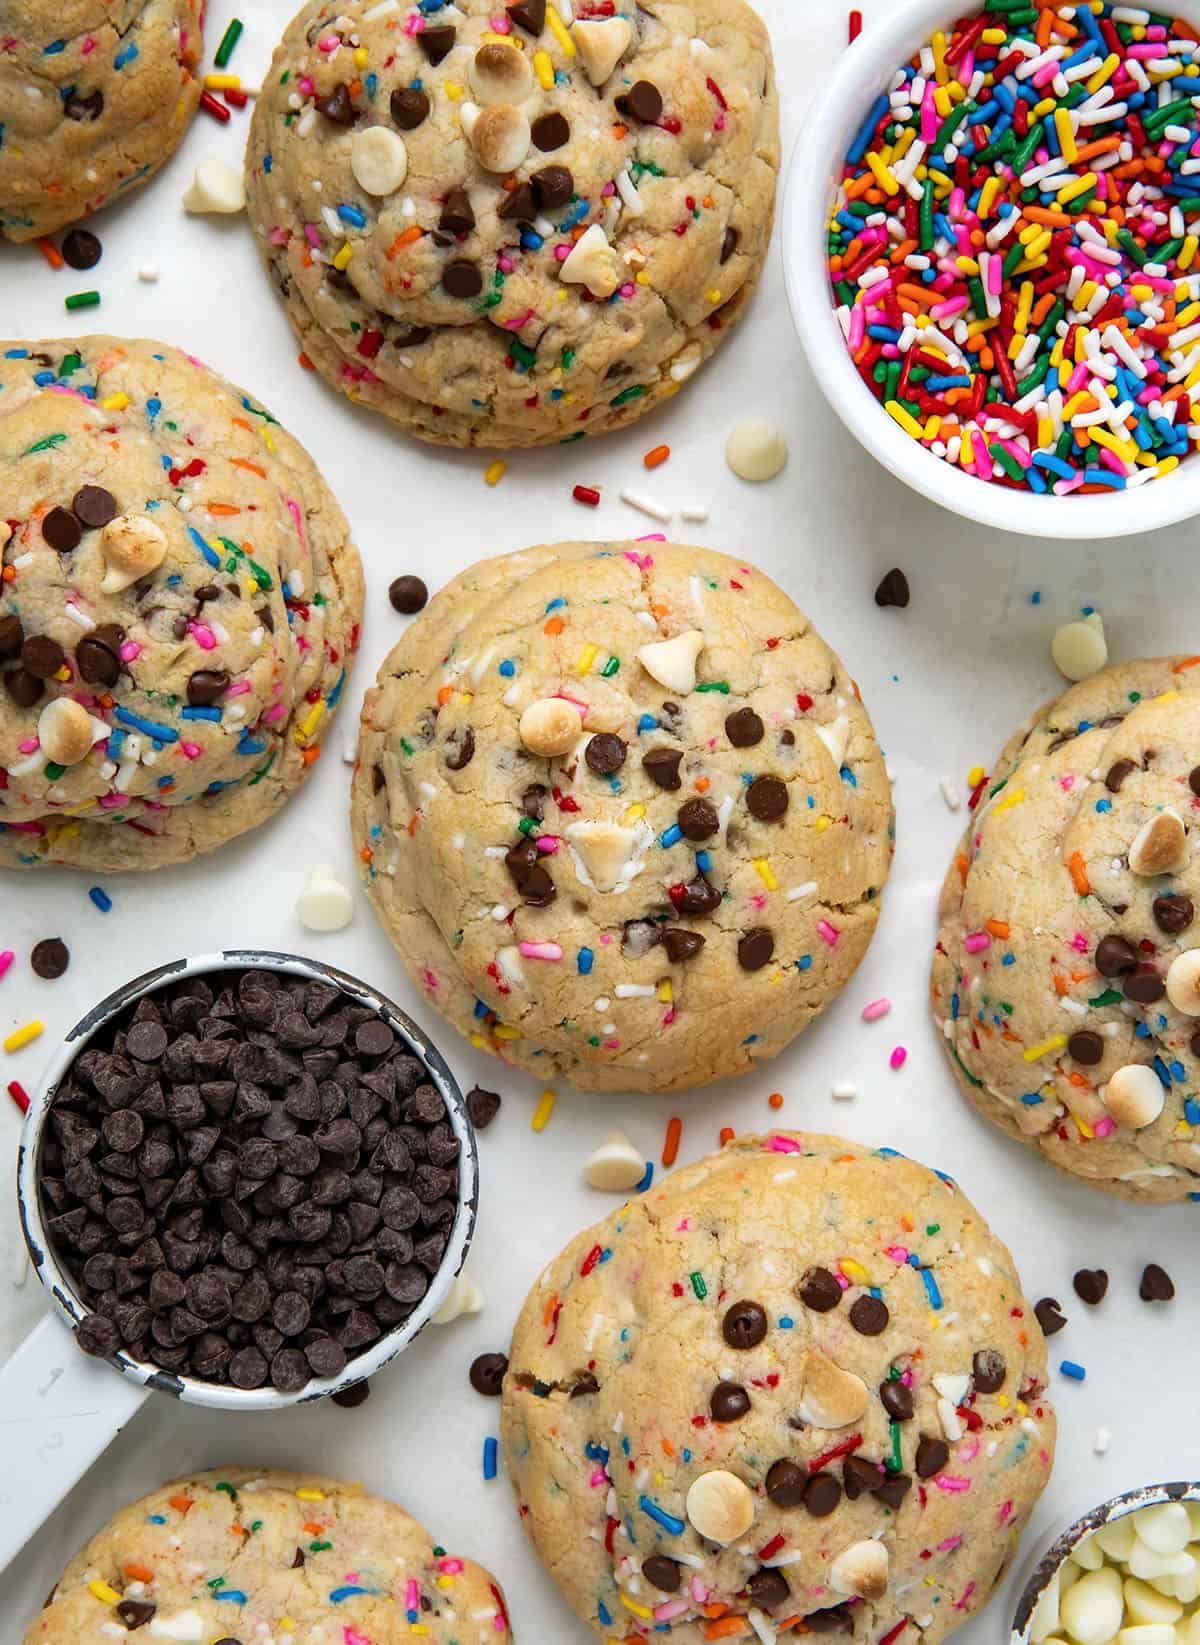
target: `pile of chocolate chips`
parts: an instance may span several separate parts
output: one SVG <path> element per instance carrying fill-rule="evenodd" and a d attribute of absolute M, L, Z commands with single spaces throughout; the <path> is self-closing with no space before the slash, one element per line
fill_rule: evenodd
<path fill-rule="evenodd" d="M 440 1095 L 407 1045 L 380 1016 L 326 983 L 253 969 L 186 978 L 136 1003 L 82 1052 L 55 1095 L 38 1161 L 43 1212 L 56 1252 L 89 1309 L 76 1334 L 84 1351 L 105 1358 L 122 1349 L 131 1358 L 216 1383 L 297 1393 L 315 1378 L 339 1377 L 353 1357 L 410 1316 L 425 1297 L 444 1256 L 457 1210 L 459 1146 Z"/>

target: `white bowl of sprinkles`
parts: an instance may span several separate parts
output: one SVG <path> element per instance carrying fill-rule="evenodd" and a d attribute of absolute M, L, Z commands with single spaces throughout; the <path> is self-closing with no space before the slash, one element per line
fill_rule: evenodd
<path fill-rule="evenodd" d="M 972 118 L 994 100 L 967 48 L 954 65 L 973 69 L 963 100 L 940 61 L 955 44 L 954 9 L 942 0 L 910 0 L 870 26 L 841 57 L 807 120 L 793 156 L 784 214 L 785 273 L 793 318 L 818 383 L 837 415 L 870 454 L 914 490 L 969 520 L 1027 535 L 1080 540 L 1135 536 L 1200 514 L 1200 406 L 1192 409 L 1190 393 L 1200 382 L 1200 41 L 1171 35 L 1172 20 L 1200 36 L 1200 0 L 1174 0 L 1168 15 L 1100 0 L 1082 8 L 1059 2 L 1048 9 L 1077 35 L 1046 48 L 1055 53 L 1033 64 L 1030 41 L 994 43 L 1005 13 L 1022 14 L 1021 0 L 994 0 L 971 18 L 993 32 L 991 46 L 976 34 L 980 50 L 1018 51 L 1017 67 L 1001 79 L 1002 95 L 1026 105 L 1019 122 L 1051 134 L 1023 163 L 1017 176 L 1039 190 L 1034 220 L 1009 227 L 980 203 L 970 184 L 936 199 L 934 241 L 926 257 L 923 232 L 904 258 L 903 283 L 934 283 L 942 314 L 934 347 L 946 360 L 942 381 L 963 375 L 951 414 L 933 425 L 913 399 L 889 411 L 862 378 L 847 343 L 870 331 L 831 287 L 830 234 L 851 230 L 834 215 L 848 204 L 841 182 L 849 156 L 857 173 L 869 144 L 887 175 L 872 167 L 879 201 L 870 232 L 888 230 L 881 209 L 895 199 L 899 213 L 912 203 L 904 235 L 891 230 L 891 246 L 906 237 L 926 191 L 927 168 L 910 157 L 930 150 L 946 164 L 941 119 L 930 102 L 947 76 L 950 116 L 966 101 L 951 140 L 975 153 Z M 1018 308 L 1020 285 L 1049 279 L 1063 264 L 1061 323 L 1039 340 L 1035 321 L 1023 333 L 1006 312 L 1018 395 L 1007 401 L 1025 423 L 972 415 L 970 358 L 961 351 L 980 316 L 995 323 L 997 307 Z M 1091 208 L 1120 191 L 1139 256 L 1131 257 L 1115 223 L 1100 235 Z M 885 115 L 893 122 L 898 111 L 914 131 L 907 150 L 890 150 L 895 173 L 875 148 Z M 1149 123 L 1147 149 L 1136 150 L 1118 87 L 1149 85 L 1135 114 Z M 944 232 L 978 227 L 973 293 L 964 269 L 949 273 L 962 250 Z M 1010 273 L 1002 271 L 1015 242 L 1050 230 L 1052 241 L 1033 250 L 1049 260 L 1030 268 L 1031 252 Z M 849 287 L 867 292 L 893 272 L 865 246 L 868 260 Z M 1054 344 L 1069 342 L 1082 351 L 1069 380 L 1055 388 Z M 881 342 L 901 364 L 920 334 L 905 308 L 900 335 Z M 1140 157 L 1164 163 L 1141 178 L 1110 179 Z M 1084 457 L 1074 448 L 1064 463 L 1059 439 L 1084 428 Z M 1107 406 L 1087 397 L 1096 377 L 1111 385 Z M 1121 30 L 1119 53 L 1094 32 L 1102 25 Z M 1002 477 L 1022 475 L 1018 485 L 987 483 L 987 469 Z M 923 52 L 922 72 L 905 81 L 902 71 Z M 970 429 L 969 457 L 980 461 L 964 467 L 962 425 Z M 1194 167 L 1196 200 L 1183 195 Z M 976 123 L 996 141 L 987 117 Z M 1175 397 L 1151 400 L 1147 388 Z M 912 315 L 931 313 L 918 301 Z M 1071 217 L 1069 232 L 1054 221 Z M 1113 136 L 1121 142 L 1096 153 Z M 935 65 L 932 45 L 942 35 Z M 1030 33 L 1018 23 L 1009 34 Z"/>

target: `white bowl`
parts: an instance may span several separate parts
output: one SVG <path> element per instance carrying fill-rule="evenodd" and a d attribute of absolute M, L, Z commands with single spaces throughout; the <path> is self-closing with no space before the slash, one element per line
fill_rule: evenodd
<path fill-rule="evenodd" d="M 1130 491 L 1083 497 L 1039 496 L 988 483 L 930 454 L 894 423 L 858 375 L 837 321 L 825 256 L 828 217 L 846 152 L 875 98 L 886 89 L 894 72 L 958 15 L 952 0 L 906 0 L 876 18 L 834 66 L 821 96 L 808 116 L 792 158 L 784 212 L 783 252 L 787 287 L 794 322 L 819 385 L 843 423 L 871 455 L 918 493 L 970 520 L 1017 533 L 1063 539 L 1097 539 L 1141 534 L 1200 514 L 1200 454 L 1186 458 L 1175 472 Z M 1174 0 L 1168 11 L 1200 28 L 1200 0 Z"/>

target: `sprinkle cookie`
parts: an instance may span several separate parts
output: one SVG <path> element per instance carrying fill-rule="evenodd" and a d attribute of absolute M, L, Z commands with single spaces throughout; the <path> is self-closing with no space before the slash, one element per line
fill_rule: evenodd
<path fill-rule="evenodd" d="M 632 0 L 421 3 L 309 0 L 288 28 L 256 108 L 248 158 L 251 217 L 308 362 L 346 393 L 428 440 L 450 445 L 537 446 L 627 425 L 676 392 L 718 346 L 756 282 L 769 244 L 780 155 L 777 100 L 767 30 L 743 0 Z"/>
<path fill-rule="evenodd" d="M 398 1645 L 418 1632 L 432 1645 L 508 1645 L 512 1638 L 503 1593 L 488 1571 L 440 1546 L 401 1508 L 355 1487 L 312 1475 L 235 1468 L 194 1475 L 164 1487 L 121 1512 L 72 1560 L 40 1615 L 27 1628 L 23 1645 L 81 1645 L 81 1641 L 128 1635 L 189 1645 L 231 1645 L 265 1638 L 342 1645 Z"/>
<path fill-rule="evenodd" d="M 1010 739 L 983 791 L 943 888 L 933 976 L 933 1011 L 961 1086 L 977 1108 L 1007 1133 L 1035 1147 L 1057 1167 L 1098 1188 L 1126 1197 L 1161 1202 L 1200 1197 L 1200 953 L 1194 903 L 1200 898 L 1200 863 L 1195 844 L 1200 790 L 1200 688 L 1192 658 L 1135 661 L 1105 670 L 1068 691 Z"/>
<path fill-rule="evenodd" d="M 52 233 L 141 185 L 169 159 L 181 142 L 201 96 L 202 0 L 65 0 L 27 0 L 0 10 L 0 235 L 19 242 Z"/>
<path fill-rule="evenodd" d="M 728 1637 L 772 1643 L 796 1630 L 868 1641 L 940 1641 L 987 1601 L 1048 1478 L 1055 1445 L 1056 1417 L 1045 1397 L 1046 1347 L 1007 1252 L 953 1182 L 885 1149 L 870 1151 L 831 1137 L 779 1133 L 742 1139 L 674 1176 L 575 1239 L 539 1278 L 517 1325 L 503 1391 L 503 1442 L 524 1525 L 569 1603 L 604 1642 L 666 1636 L 682 1645 Z"/>
<path fill-rule="evenodd" d="M 891 854 L 891 792 L 870 722 L 842 665 L 788 598 L 755 568 L 708 550 L 655 543 L 578 543 L 538 548 L 475 565 L 438 594 L 386 661 L 364 705 L 353 799 L 353 830 L 372 902 L 422 994 L 477 1045 L 544 1079 L 560 1075 L 587 1089 L 675 1090 L 742 1072 L 781 1051 L 833 998 L 860 963 L 875 927 Z"/>
<path fill-rule="evenodd" d="M 361 568 L 344 518 L 308 455 L 257 401 L 213 375 L 196 360 L 156 343 L 94 338 L 0 346 L 0 562 L 0 866 L 65 865 L 144 870 L 210 850 L 268 818 L 305 778 L 342 691 L 357 646 L 363 599 Z"/>

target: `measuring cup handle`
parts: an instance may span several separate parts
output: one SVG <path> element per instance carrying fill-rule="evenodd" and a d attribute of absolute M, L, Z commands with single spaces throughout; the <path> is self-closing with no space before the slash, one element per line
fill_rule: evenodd
<path fill-rule="evenodd" d="M 74 1345 L 70 1331 L 48 1314 L 0 1370 L 0 1539 L 0 1570 L 12 1560 L 139 1409 L 149 1392 L 102 1361 L 89 1359 Z M 64 1562 L 74 1550 L 63 1550 Z"/>

